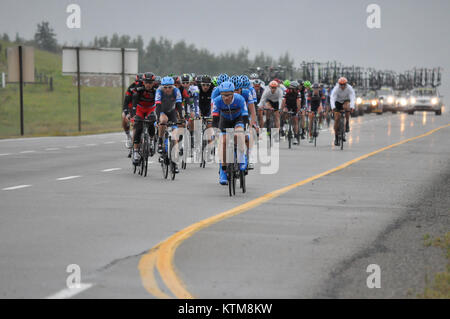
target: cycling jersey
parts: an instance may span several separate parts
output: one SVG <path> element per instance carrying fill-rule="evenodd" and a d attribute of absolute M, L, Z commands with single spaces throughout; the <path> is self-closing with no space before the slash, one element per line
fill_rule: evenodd
<path fill-rule="evenodd" d="M 256 89 L 251 85 L 249 89 L 251 93 L 253 101 L 253 103 L 257 103 L 257 96 Z"/>
<path fill-rule="evenodd" d="M 196 117 L 200 116 L 199 115 L 199 90 L 197 86 L 195 85 L 190 85 L 188 89 L 183 88 L 183 92 L 182 95 L 183 97 L 185 109 L 185 114 L 189 114 L 194 111 Z"/>
<path fill-rule="evenodd" d="M 218 87 L 215 87 L 212 92 L 211 97 L 212 102 L 214 99 L 220 95 L 220 92 Z"/>
<path fill-rule="evenodd" d="M 283 91 L 282 89 L 278 87 L 275 91 L 276 92 L 272 93 L 270 88 L 266 89 L 263 93 L 259 103 L 258 106 L 263 107 L 265 106 L 266 102 L 273 102 L 272 105 L 275 104 L 281 105 L 281 104 L 283 97 Z"/>
<path fill-rule="evenodd" d="M 315 95 L 313 91 L 309 91 L 308 94 L 307 99 L 309 104 L 309 108 L 311 111 L 316 112 L 320 105 L 320 104 L 324 102 L 324 97 L 321 91 L 320 91 L 316 94 Z"/>
<path fill-rule="evenodd" d="M 257 106 L 260 102 L 262 95 L 264 91 L 264 89 L 262 86 L 258 89 L 254 89 L 256 94 L 256 99 L 255 106 Z"/>
<path fill-rule="evenodd" d="M 137 87 L 141 87 L 144 85 L 140 82 L 136 82 L 136 81 L 131 84 L 130 84 L 125 93 L 124 101 L 123 106 L 123 110 L 124 112 L 128 112 L 128 110 L 132 108 L 132 100 L 133 94 L 135 91 Z"/>
<path fill-rule="evenodd" d="M 248 110 L 246 106 L 245 99 L 240 95 L 235 93 L 232 101 L 229 106 L 225 104 L 221 96 L 216 97 L 213 101 L 213 109 L 212 116 L 219 116 L 223 117 L 228 120 L 233 120 L 241 116 L 248 116 Z"/>
<path fill-rule="evenodd" d="M 181 105 L 182 101 L 182 96 L 180 91 L 178 88 L 174 87 L 172 93 L 173 94 L 168 95 L 163 92 L 162 88 L 158 88 L 157 92 L 156 90 L 155 104 L 158 105 L 159 111 L 163 113 L 169 112 L 175 110 L 176 104 L 180 103 Z"/>
<path fill-rule="evenodd" d="M 212 92 L 214 88 L 211 84 L 210 86 L 206 92 L 204 92 L 202 88 L 199 91 L 199 108 L 202 116 L 206 116 L 206 117 L 210 116 L 211 112 L 211 98 Z"/>
<path fill-rule="evenodd" d="M 155 106 L 155 97 L 156 91 L 154 87 L 153 86 L 150 90 L 146 90 L 144 86 L 140 86 L 142 87 L 136 87 L 133 94 L 132 102 L 132 106 L 133 110 L 136 110 L 136 108 L 143 108 L 147 109 L 149 108 L 154 110 Z"/>
<path fill-rule="evenodd" d="M 286 101 L 286 107 L 291 111 L 296 111 L 297 109 L 297 102 L 300 97 L 300 92 L 296 89 L 287 89 L 285 93 L 284 97 Z"/>
<path fill-rule="evenodd" d="M 336 84 L 331 93 L 330 101 L 331 107 L 333 110 L 336 106 L 335 102 L 340 102 L 338 103 L 342 104 L 347 101 L 350 101 L 350 108 L 354 109 L 355 107 L 355 93 L 352 87 L 348 83 L 343 91 L 340 87 L 339 84 Z"/>

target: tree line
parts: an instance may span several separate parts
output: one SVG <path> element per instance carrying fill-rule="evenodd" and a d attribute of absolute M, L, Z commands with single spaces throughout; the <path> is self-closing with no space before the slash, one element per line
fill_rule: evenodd
<path fill-rule="evenodd" d="M 224 72 L 235 74 L 241 73 L 252 67 L 277 66 L 279 65 L 290 68 L 294 67 L 294 61 L 287 52 L 283 55 L 276 59 L 262 52 L 251 58 L 250 51 L 246 48 L 242 48 L 235 52 L 227 52 L 219 54 L 215 54 L 204 48 L 198 48 L 193 44 L 188 44 L 183 40 L 175 42 L 163 37 L 155 38 L 153 36 L 146 46 L 141 35 L 133 38 L 128 35 L 119 35 L 115 33 L 111 36 L 97 36 L 86 47 L 129 48 L 136 48 L 139 52 L 139 72 L 151 71 L 158 75 L 175 74 L 180 74 L 186 72 L 200 74 L 216 74 Z M 44 21 L 37 25 L 37 29 L 33 40 L 26 41 L 17 34 L 14 43 L 31 45 L 43 50 L 60 54 L 62 46 L 58 44 L 54 30 L 51 28 L 48 22 Z M 2 39 L 6 41 L 10 41 L 8 35 L 4 34 Z M 83 43 L 78 44 L 83 47 Z"/>

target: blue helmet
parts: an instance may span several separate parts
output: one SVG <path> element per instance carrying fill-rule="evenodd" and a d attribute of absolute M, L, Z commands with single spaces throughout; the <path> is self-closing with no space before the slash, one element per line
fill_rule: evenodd
<path fill-rule="evenodd" d="M 161 81 L 161 85 L 174 85 L 174 81 L 175 82 L 173 78 L 168 76 L 164 77 Z"/>
<path fill-rule="evenodd" d="M 237 90 L 241 88 L 242 88 L 242 81 L 240 77 L 241 76 L 233 75 L 230 79 L 230 83 L 231 81 L 234 85 L 236 91 Z"/>
<path fill-rule="evenodd" d="M 247 75 L 242 75 L 240 76 L 242 83 L 242 88 L 250 88 L 250 80 Z"/>
<path fill-rule="evenodd" d="M 217 79 L 217 84 L 219 85 L 224 82 L 229 81 L 229 76 L 226 74 L 220 74 Z"/>
<path fill-rule="evenodd" d="M 221 83 L 218 88 L 220 93 L 225 92 L 234 92 L 235 88 L 234 84 L 233 83 L 229 81 L 224 81 L 226 82 Z"/>

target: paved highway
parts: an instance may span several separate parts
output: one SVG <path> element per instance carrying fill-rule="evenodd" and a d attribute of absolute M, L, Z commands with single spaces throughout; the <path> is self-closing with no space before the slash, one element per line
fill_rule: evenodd
<path fill-rule="evenodd" d="M 400 296 L 409 286 L 418 282 L 398 279 L 398 286 L 371 290 L 366 287 L 366 262 L 352 263 L 358 255 L 370 256 L 374 248 L 377 254 L 367 263 L 380 264 L 382 276 L 389 276 L 393 260 L 385 258 L 377 243 L 383 234 L 405 216 L 421 197 L 450 172 L 450 117 L 448 113 L 439 116 L 429 113 L 411 115 L 401 114 L 368 115 L 352 119 L 348 142 L 343 151 L 332 146 L 333 134 L 328 130 L 322 130 L 316 147 L 305 142 L 289 151 L 284 140 L 280 146 L 280 166 L 277 174 L 260 174 L 260 164 L 248 175 L 247 193 L 230 198 L 227 188 L 218 184 L 217 165 L 208 165 L 204 170 L 192 163 L 172 181 L 163 179 L 155 156 L 149 166 L 149 176 L 145 178 L 132 174 L 130 161 L 126 156 L 123 133 L 82 136 L 0 140 L 0 298 L 172 298 L 177 297 L 214 298 L 297 298 L 353 296 L 350 291 L 370 297 Z M 77 289 L 67 289 L 67 265 L 80 265 L 82 286 Z M 404 235 L 420 241 L 423 235 L 419 228 L 416 236 Z M 448 229 L 448 217 L 439 222 Z M 447 200 L 444 194 L 436 200 Z"/>

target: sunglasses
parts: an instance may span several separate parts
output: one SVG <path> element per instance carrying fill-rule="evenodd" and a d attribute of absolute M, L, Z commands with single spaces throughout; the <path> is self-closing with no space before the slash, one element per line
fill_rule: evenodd
<path fill-rule="evenodd" d="M 174 87 L 172 86 L 163 86 L 163 89 L 171 89 Z"/>
<path fill-rule="evenodd" d="M 224 97 L 230 97 L 234 95 L 234 93 L 226 93 L 224 94 L 220 94 Z"/>
<path fill-rule="evenodd" d="M 182 82 L 183 85 L 189 84 L 191 82 Z"/>
<path fill-rule="evenodd" d="M 210 83 L 203 83 L 200 85 L 205 86 L 210 86 Z"/>

